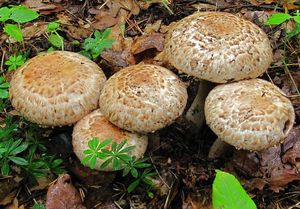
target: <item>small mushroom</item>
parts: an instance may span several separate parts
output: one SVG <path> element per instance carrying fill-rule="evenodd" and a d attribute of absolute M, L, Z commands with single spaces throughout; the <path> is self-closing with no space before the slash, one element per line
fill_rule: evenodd
<path fill-rule="evenodd" d="M 293 106 L 289 99 L 285 97 L 284 93 L 277 87 L 271 83 L 261 79 L 251 79 L 233 83 L 220 85 L 214 88 L 208 95 L 205 102 L 205 113 L 207 124 L 219 138 L 227 143 L 232 145 L 239 149 L 256 150 L 263 150 L 283 142 L 292 128 L 294 123 L 295 117 Z"/>
<path fill-rule="evenodd" d="M 100 67 L 89 59 L 79 54 L 65 51 L 56 51 L 54 52 L 41 54 L 31 59 L 15 72 L 11 81 L 10 90 L 10 99 L 13 107 L 23 116 L 30 121 L 45 126 L 60 126 L 73 124 L 90 112 L 98 107 L 98 99 L 106 78 Z"/>
<path fill-rule="evenodd" d="M 75 124 L 73 131 L 72 138 L 73 150 L 77 157 L 81 160 L 85 157 L 83 152 L 88 149 L 88 142 L 94 137 L 98 137 L 100 141 L 106 140 L 106 139 L 110 138 L 118 144 L 124 139 L 128 140 L 125 146 L 136 146 L 129 154 L 137 157 L 138 158 L 142 158 L 147 148 L 148 142 L 148 136 L 144 135 L 132 133 L 122 130 L 111 123 L 106 119 L 99 109 L 98 109 L 87 115 Z M 100 169 L 100 165 L 106 160 L 97 159 L 95 169 Z M 113 171 L 113 167 L 110 163 L 103 171 Z"/>
<path fill-rule="evenodd" d="M 100 95 L 100 107 L 101 111 L 110 122 L 123 129 L 134 132 L 145 133 L 154 132 L 170 124 L 178 117 L 182 114 L 187 102 L 187 91 L 184 84 L 174 73 L 167 69 L 159 66 L 141 64 L 139 65 L 134 65 L 121 70 L 108 79 Z"/>
<path fill-rule="evenodd" d="M 181 20 L 170 29 L 166 38 L 164 53 L 166 59 L 177 69 L 191 76 L 217 83 L 225 83 L 231 81 L 236 81 L 245 79 L 256 78 L 267 70 L 272 60 L 272 51 L 268 37 L 260 28 L 251 22 L 229 13 L 221 12 L 198 12 Z"/>

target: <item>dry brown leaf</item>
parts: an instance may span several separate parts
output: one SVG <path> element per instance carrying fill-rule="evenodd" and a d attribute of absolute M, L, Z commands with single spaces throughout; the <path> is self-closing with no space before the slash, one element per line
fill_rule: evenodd
<path fill-rule="evenodd" d="M 96 16 L 95 15 L 95 20 L 97 20 L 93 23 L 93 27 L 97 29 L 102 30 L 106 28 L 111 27 L 117 24 L 118 22 L 118 18 L 113 16 L 112 15 L 109 10 L 100 10 Z"/>
<path fill-rule="evenodd" d="M 3 205 L 7 205 L 11 203 L 12 203 L 13 200 L 16 195 L 16 191 L 12 191 L 14 192 L 9 193 L 6 197 L 1 200 L 0 201 L 0 206 Z"/>
<path fill-rule="evenodd" d="M 102 52 L 101 57 L 105 59 L 107 61 L 115 67 L 113 68 L 118 68 L 118 69 L 126 67 L 132 65 L 136 64 L 135 58 L 134 57 L 132 53 L 127 50 L 117 51 L 109 49 Z M 117 71 L 117 69 L 114 70 Z"/>
<path fill-rule="evenodd" d="M 156 21 L 152 24 L 148 24 L 145 26 L 144 33 L 146 34 L 155 33 L 153 32 L 158 32 L 161 26 L 162 20 L 158 20 Z"/>
<path fill-rule="evenodd" d="M 137 54 L 146 51 L 146 50 L 155 48 L 158 51 L 162 51 L 164 47 L 164 35 L 160 33 L 150 33 L 152 34 L 144 35 L 140 36 L 135 39 L 132 46 L 131 51 L 133 54 Z"/>
<path fill-rule="evenodd" d="M 46 202 L 46 208 L 49 209 L 75 209 L 73 208 L 80 209 L 86 209 L 86 208 L 83 204 L 81 197 L 79 193 L 76 189 L 71 183 L 71 179 L 69 175 L 67 174 L 63 174 L 58 177 L 57 181 L 50 186 L 47 193 Z"/>
<path fill-rule="evenodd" d="M 24 207 L 22 204 L 20 207 L 17 199 L 18 198 L 14 198 L 13 202 L 11 202 L 13 203 L 5 207 L 5 209 L 24 209 Z"/>
<path fill-rule="evenodd" d="M 212 209 L 212 206 L 210 202 L 209 198 L 207 198 L 203 196 L 196 196 L 192 194 L 185 199 L 182 205 L 182 209 Z"/>
<path fill-rule="evenodd" d="M 84 28 L 80 26 L 82 25 L 77 26 L 69 25 L 65 27 L 63 27 L 63 28 L 66 33 L 71 37 L 77 40 L 79 40 L 84 39 L 88 37 L 93 33 L 94 29 L 91 27 Z"/>
<path fill-rule="evenodd" d="M 121 8 L 125 9 L 125 10 L 129 11 L 134 15 L 138 15 L 140 11 L 140 7 L 139 6 L 136 2 L 135 0 L 110 0 L 106 5 L 110 10 L 113 17 L 117 16 L 118 13 Z"/>
<path fill-rule="evenodd" d="M 39 37 L 40 36 L 44 33 L 46 32 L 47 28 L 47 23 L 43 22 L 36 22 L 22 29 L 22 34 L 23 32 L 24 39 L 29 40 L 33 38 Z"/>
<path fill-rule="evenodd" d="M 64 9 L 63 8 L 60 4 L 43 3 L 46 1 L 40 0 L 27 0 L 21 5 L 23 5 L 33 10 L 38 11 L 42 14 L 49 14 L 56 13 Z"/>

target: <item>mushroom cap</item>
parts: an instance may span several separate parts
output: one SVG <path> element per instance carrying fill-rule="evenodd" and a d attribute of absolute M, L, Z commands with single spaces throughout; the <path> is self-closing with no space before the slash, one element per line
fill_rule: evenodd
<path fill-rule="evenodd" d="M 268 37 L 260 28 L 251 22 L 228 13 L 222 12 L 199 12 L 182 19 L 170 29 L 166 38 L 164 53 L 169 63 L 179 70 L 189 75 L 202 79 L 217 83 L 225 83 L 229 81 L 235 81 L 257 77 L 266 71 L 272 61 L 272 51 Z"/>
<path fill-rule="evenodd" d="M 108 79 L 101 93 L 99 102 L 101 111 L 108 119 L 111 122 L 121 128 L 130 131 L 144 133 L 153 132 L 170 124 L 178 117 L 182 114 L 186 105 L 188 96 L 186 88 L 184 84 L 174 73 L 167 69 L 160 66 L 139 64 L 127 67 L 121 70 Z"/>
<path fill-rule="evenodd" d="M 205 103 L 205 113 L 207 124 L 219 138 L 232 145 L 238 148 L 250 150 L 260 150 L 265 149 L 280 143 L 285 139 L 292 128 L 295 118 L 294 108 L 291 102 L 278 87 L 267 81 L 259 79 L 251 79 L 228 84 L 219 85 L 212 90 L 207 97 Z"/>
<path fill-rule="evenodd" d="M 111 138 L 115 143 L 116 141 L 118 145 L 122 140 L 127 139 L 125 147 L 132 146 L 136 147 L 128 154 L 135 156 L 139 158 L 143 157 L 148 145 L 148 136 L 139 134 L 132 133 L 122 130 L 108 121 L 102 114 L 99 109 L 98 109 L 87 115 L 75 124 L 73 131 L 72 138 L 73 150 L 77 157 L 81 160 L 86 156 L 83 152 L 89 148 L 88 143 L 93 137 L 98 137 L 100 142 L 109 138 Z M 95 169 L 100 170 L 100 165 L 106 160 L 97 159 Z M 103 171 L 114 171 L 111 162 Z M 107 148 L 111 148 L 109 144 Z"/>
<path fill-rule="evenodd" d="M 45 126 L 56 126 L 69 125 L 74 123 L 90 112 L 98 107 L 98 99 L 106 78 L 100 67 L 96 63 L 81 55 L 76 53 L 64 51 L 57 51 L 50 53 L 43 53 L 31 59 L 15 72 L 10 84 L 10 99 L 13 107 L 23 116 L 30 121 Z"/>

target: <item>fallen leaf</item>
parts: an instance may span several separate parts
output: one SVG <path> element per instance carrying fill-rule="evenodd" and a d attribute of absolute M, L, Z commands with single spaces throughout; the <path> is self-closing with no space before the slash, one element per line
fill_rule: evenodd
<path fill-rule="evenodd" d="M 92 27 L 84 28 L 80 25 L 78 26 L 70 25 L 65 26 L 67 27 L 63 27 L 63 29 L 68 35 L 74 39 L 79 40 L 80 40 L 84 39 L 88 37 L 93 33 L 94 29 Z"/>
<path fill-rule="evenodd" d="M 27 0 L 21 5 L 23 5 L 33 10 L 38 11 L 42 14 L 49 14 L 56 13 L 62 10 L 63 10 L 63 8 L 60 4 L 44 3 L 46 1 L 40 0 Z"/>
<path fill-rule="evenodd" d="M 71 183 L 71 179 L 69 175 L 67 174 L 63 174 L 58 177 L 57 181 L 50 186 L 47 193 L 46 202 L 46 208 L 49 209 L 86 209 L 86 208 L 83 204 L 82 200 L 79 193 L 76 189 Z"/>
<path fill-rule="evenodd" d="M 113 65 L 114 71 L 119 71 L 117 70 L 131 65 L 137 64 L 136 63 L 135 59 L 132 53 L 127 50 L 118 51 L 110 49 L 108 49 L 103 52 L 102 51 L 101 57 L 105 59 L 107 61 L 112 65 Z"/>
<path fill-rule="evenodd" d="M 36 22 L 34 23 L 29 25 L 23 28 L 22 31 L 24 39 L 29 40 L 33 38 L 39 37 L 40 36 L 46 32 L 47 28 L 47 24 L 44 22 Z"/>
<path fill-rule="evenodd" d="M 133 54 L 137 54 L 145 51 L 149 49 L 155 48 L 158 51 L 162 51 L 164 47 L 164 35 L 160 33 L 152 33 L 148 35 L 143 35 L 136 38 L 133 43 L 131 50 L 131 51 Z"/>
<path fill-rule="evenodd" d="M 5 207 L 5 209 L 24 209 L 24 206 L 23 205 L 19 206 L 19 204 L 17 198 L 14 198 L 13 203 Z"/>

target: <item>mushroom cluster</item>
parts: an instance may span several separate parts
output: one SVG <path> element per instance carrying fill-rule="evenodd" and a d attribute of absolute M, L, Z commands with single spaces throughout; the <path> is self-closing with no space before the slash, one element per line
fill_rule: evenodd
<path fill-rule="evenodd" d="M 102 140 L 109 138 L 118 143 L 127 138 L 126 146 L 135 146 L 135 149 L 130 154 L 138 158 L 142 157 L 146 150 L 148 142 L 147 133 L 152 133 L 172 123 L 175 119 L 181 115 L 186 105 L 188 96 L 186 88 L 184 84 L 174 73 L 163 67 L 152 65 L 141 64 L 135 65 L 122 69 L 109 78 L 105 84 L 101 92 L 99 102 L 100 109 L 96 110 L 79 121 L 75 126 L 73 132 L 73 150 L 81 161 L 84 157 L 83 151 L 88 149 L 88 141 L 95 136 Z M 105 161 L 98 159 L 97 160 L 95 169 L 100 169 L 100 165 Z M 113 171 L 112 165 L 109 165 L 104 171 Z"/>
<path fill-rule="evenodd" d="M 294 110 L 290 100 L 286 98 L 283 92 L 272 83 L 256 78 L 266 71 L 272 61 L 272 49 L 267 35 L 257 26 L 251 22 L 229 13 L 221 12 L 199 12 L 182 19 L 169 30 L 166 40 L 164 54 L 168 62 L 180 71 L 197 78 L 217 83 L 228 83 L 217 86 L 210 91 L 205 101 L 204 109 L 206 121 L 208 125 L 219 138 L 213 146 L 214 150 L 218 149 L 220 144 L 220 139 L 238 148 L 252 150 L 259 150 L 268 148 L 282 142 L 286 137 L 294 124 L 295 116 Z"/>

